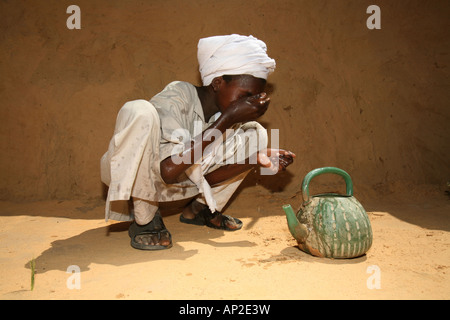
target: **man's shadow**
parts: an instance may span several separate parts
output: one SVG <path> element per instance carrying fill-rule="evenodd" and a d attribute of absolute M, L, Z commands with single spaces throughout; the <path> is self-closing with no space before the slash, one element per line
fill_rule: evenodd
<path fill-rule="evenodd" d="M 164 206 L 161 210 L 166 226 L 173 236 L 173 247 L 169 249 L 152 251 L 138 250 L 131 247 L 128 229 L 131 222 L 120 222 L 88 230 L 78 235 L 66 239 L 53 241 L 50 248 L 44 251 L 35 259 L 35 273 L 38 274 L 53 270 L 67 271 L 68 266 L 77 265 L 81 271 L 88 271 L 91 263 L 119 266 L 144 262 L 163 260 L 185 260 L 197 254 L 198 250 L 194 249 L 186 250 L 183 246 L 183 242 L 192 241 L 218 247 L 244 247 L 255 246 L 255 243 L 248 241 L 216 242 L 215 239 L 223 236 L 225 231 L 212 229 L 202 226 L 193 226 L 184 224 L 178 221 L 180 201 Z M 31 260 L 24 266 L 29 269 Z"/>

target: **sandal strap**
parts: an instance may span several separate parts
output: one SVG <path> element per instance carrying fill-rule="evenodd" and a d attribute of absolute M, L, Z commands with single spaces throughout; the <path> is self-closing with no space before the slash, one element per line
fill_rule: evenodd
<path fill-rule="evenodd" d="M 152 221 L 145 225 L 138 225 L 135 221 L 130 225 L 129 230 L 129 236 L 134 239 L 137 235 L 151 234 L 158 235 L 159 239 L 161 238 L 161 233 L 163 232 L 167 232 L 171 238 L 170 233 L 165 226 L 159 211 L 155 214 L 155 216 L 152 220 Z"/>
<path fill-rule="evenodd" d="M 144 231 L 139 233 L 135 235 L 133 239 L 134 239 L 138 236 L 149 235 L 155 235 L 158 237 L 158 241 L 161 240 L 161 234 L 163 233 L 167 233 L 169 237 L 170 240 L 172 240 L 172 237 L 170 232 L 166 229 L 160 229 L 162 230 L 148 231 Z"/>
<path fill-rule="evenodd" d="M 207 213 L 203 213 L 205 217 L 205 225 L 217 229 L 219 229 L 231 231 L 238 230 L 242 227 L 242 223 L 240 220 L 233 217 L 232 216 L 223 214 L 217 211 L 216 210 L 213 214 L 208 208 L 206 208 L 201 211 L 207 209 Z M 229 221 L 233 222 L 237 224 L 241 224 L 241 226 L 236 229 L 231 229 L 227 226 L 226 222 Z M 217 226 L 209 221 L 217 217 L 218 216 L 222 216 L 220 224 L 220 226 Z"/>
<path fill-rule="evenodd" d="M 216 210 L 213 214 L 207 206 L 197 213 L 193 219 L 186 219 L 180 214 L 180 221 L 184 223 L 198 225 L 200 226 L 205 225 L 211 228 L 224 230 L 231 231 L 235 231 L 241 229 L 243 224 L 239 219 L 232 217 L 228 215 L 225 215 L 217 211 Z M 211 220 L 215 218 L 220 215 L 222 216 L 220 225 L 218 226 L 212 223 Z M 239 226 L 235 229 L 229 228 L 226 224 L 227 221 L 231 221 L 237 224 Z"/>

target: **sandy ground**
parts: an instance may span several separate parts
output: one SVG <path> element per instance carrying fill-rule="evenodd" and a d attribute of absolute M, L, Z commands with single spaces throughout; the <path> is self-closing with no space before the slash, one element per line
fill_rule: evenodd
<path fill-rule="evenodd" d="M 174 245 L 170 250 L 155 252 L 138 251 L 130 247 L 127 231 L 128 223 L 105 222 L 103 218 L 103 202 L 99 200 L 34 202 L 25 204 L 2 202 L 0 222 L 0 299 L 448 299 L 450 295 L 450 198 L 442 192 L 413 200 L 392 195 L 381 200 L 363 202 L 371 220 L 374 237 L 373 247 L 362 257 L 346 260 L 319 259 L 300 251 L 288 231 L 281 205 L 288 202 L 297 207 L 301 200 L 296 196 L 287 198 L 275 193 L 242 190 L 226 212 L 241 218 L 246 226 L 239 232 L 228 232 L 181 224 L 175 210 L 165 210 L 165 223 L 173 235 Z M 79 288 L 69 288 L 67 283 L 76 284 L 74 274 L 66 272 L 71 265 L 80 267 Z M 34 291 L 30 291 L 31 271 L 29 263 L 34 258 L 36 267 Z"/>
<path fill-rule="evenodd" d="M 56 0 L 36 1 L 0 1 L 0 137 L 0 201 L 0 254 L 0 299 L 440 299 L 450 298 L 450 198 L 442 189 L 401 187 L 400 182 L 406 185 L 431 184 L 443 186 L 450 179 L 449 34 L 450 2 L 445 0 L 425 1 L 376 1 L 382 12 L 382 29 L 373 31 L 366 27 L 368 0 L 312 0 L 144 1 L 76 0 L 81 10 L 81 30 L 67 29 L 67 8 L 72 2 Z M 177 210 L 167 210 L 165 221 L 173 236 L 174 247 L 164 252 L 144 252 L 130 248 L 126 223 L 105 222 L 98 161 L 107 149 L 119 109 L 127 100 L 149 99 L 174 79 L 200 84 L 196 52 L 199 38 L 234 33 L 251 34 L 267 42 L 269 55 L 277 61 L 277 69 L 269 79 L 270 109 L 258 120 L 269 130 L 280 130 L 279 147 L 295 152 L 299 159 L 281 176 L 258 178 L 241 190 L 226 212 L 243 220 L 245 228 L 233 234 L 179 223 Z M 304 175 L 312 169 L 332 165 L 349 172 L 358 191 L 357 198 L 370 214 L 375 242 L 365 256 L 349 260 L 318 259 L 300 251 L 289 233 L 281 205 L 292 202 L 294 209 L 302 202 L 297 191 Z M 66 271 L 73 265 L 80 267 L 80 289 L 68 289 L 67 280 L 74 276 Z M 379 274 L 381 289 L 370 289 L 371 279 Z M 32 291 L 30 261 L 35 259 L 35 285 Z M 31 202 L 44 199 L 60 199 L 55 201 Z"/>

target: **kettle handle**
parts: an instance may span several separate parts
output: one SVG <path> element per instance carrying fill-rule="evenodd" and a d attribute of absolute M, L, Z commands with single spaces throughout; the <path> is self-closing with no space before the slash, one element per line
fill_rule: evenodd
<path fill-rule="evenodd" d="M 346 185 L 346 194 L 349 196 L 353 196 L 353 184 L 351 178 L 349 174 L 343 170 L 335 167 L 324 167 L 322 168 L 314 169 L 307 174 L 303 180 L 302 187 L 302 194 L 304 203 L 308 203 L 310 201 L 309 188 L 309 184 L 312 179 L 317 176 L 322 174 L 331 173 L 339 175 L 343 177 L 345 181 Z"/>

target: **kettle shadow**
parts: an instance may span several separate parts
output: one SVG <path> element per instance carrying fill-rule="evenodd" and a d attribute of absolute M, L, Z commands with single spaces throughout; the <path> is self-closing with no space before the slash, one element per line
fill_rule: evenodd
<path fill-rule="evenodd" d="M 299 261 L 313 263 L 317 263 L 337 265 L 346 264 L 356 264 L 364 262 L 368 259 L 365 253 L 361 256 L 352 258 L 341 259 L 323 258 L 314 256 L 302 251 L 299 247 L 295 246 L 291 246 L 286 248 L 281 251 L 279 255 L 273 257 L 270 259 L 282 259 L 286 261 Z"/>

